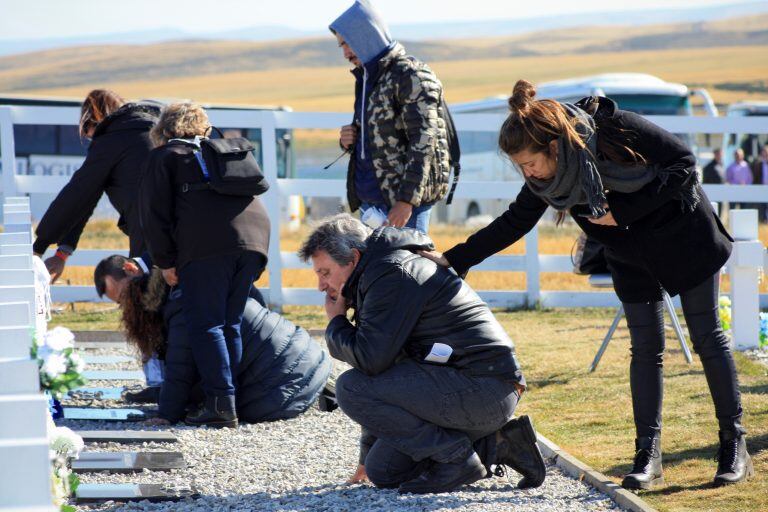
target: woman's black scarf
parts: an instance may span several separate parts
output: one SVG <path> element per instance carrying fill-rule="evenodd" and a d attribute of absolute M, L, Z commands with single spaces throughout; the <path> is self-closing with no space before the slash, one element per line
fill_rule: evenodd
<path fill-rule="evenodd" d="M 665 186 L 672 169 L 663 169 L 656 165 L 636 164 L 632 165 L 620 164 L 605 160 L 597 160 L 597 139 L 599 135 L 593 118 L 577 106 L 569 103 L 561 103 L 568 115 L 578 120 L 575 127 L 585 144 L 586 148 L 574 148 L 562 136 L 557 140 L 558 150 L 555 176 L 549 180 L 542 180 L 532 177 L 524 177 L 532 192 L 558 211 L 565 211 L 577 205 L 587 205 L 593 216 L 598 217 L 605 215 L 606 191 L 614 191 L 624 193 L 636 192 L 656 178 L 660 178 L 661 186 Z M 688 208 L 693 209 L 698 204 L 699 196 L 695 189 L 696 175 L 690 186 L 686 186 L 680 198 Z"/>

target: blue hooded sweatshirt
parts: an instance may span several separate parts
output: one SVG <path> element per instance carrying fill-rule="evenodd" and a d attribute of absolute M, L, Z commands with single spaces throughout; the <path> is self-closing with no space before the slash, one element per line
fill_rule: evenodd
<path fill-rule="evenodd" d="M 397 42 L 392 38 L 386 24 L 372 4 L 367 0 L 358 0 L 328 27 L 332 32 L 341 36 L 363 64 L 362 72 L 354 73 L 357 78 L 355 108 L 355 120 L 359 122 L 361 127 L 358 143 L 355 148 L 355 190 L 358 197 L 362 202 L 375 203 L 385 203 L 375 172 L 369 148 L 369 135 L 366 131 L 365 106 L 378 77 L 379 61 L 393 49 Z"/>

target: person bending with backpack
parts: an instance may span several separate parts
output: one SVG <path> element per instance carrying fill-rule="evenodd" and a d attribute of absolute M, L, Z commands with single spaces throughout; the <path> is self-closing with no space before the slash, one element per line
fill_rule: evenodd
<path fill-rule="evenodd" d="M 142 227 L 150 254 L 169 285 L 183 289 L 182 304 L 192 354 L 200 375 L 205 400 L 203 406 L 187 415 L 186 424 L 222 427 L 237 427 L 235 379 L 242 356 L 241 322 L 249 290 L 266 266 L 270 228 L 268 215 L 260 200 L 253 195 L 226 195 L 216 191 L 209 170 L 215 172 L 217 164 L 214 158 L 200 156 L 212 126 L 203 108 L 193 103 L 177 103 L 166 107 L 151 134 L 156 148 L 150 153 L 140 187 L 140 211 Z"/>

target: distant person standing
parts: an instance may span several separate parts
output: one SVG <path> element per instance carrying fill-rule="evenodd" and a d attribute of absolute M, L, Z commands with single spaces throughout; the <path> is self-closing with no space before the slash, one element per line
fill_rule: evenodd
<path fill-rule="evenodd" d="M 722 149 L 718 148 L 713 151 L 713 158 L 703 169 L 702 183 L 706 184 L 722 184 L 724 172 L 722 158 Z"/>
<path fill-rule="evenodd" d="M 328 27 L 336 37 L 345 57 L 354 67 L 352 73 L 356 80 L 353 124 L 341 127 L 340 145 L 351 153 L 347 178 L 347 198 L 352 211 L 360 209 L 363 216 L 378 211 L 389 226 L 414 228 L 427 233 L 432 206 L 447 194 L 450 169 L 448 135 L 442 85 L 428 65 L 405 53 L 405 48 L 392 38 L 386 24 L 370 2 L 362 0 L 356 2 Z"/>
<path fill-rule="evenodd" d="M 768 145 L 765 145 L 761 150 L 758 157 L 752 164 L 751 168 L 753 179 L 753 184 L 768 185 Z M 759 219 L 762 221 L 768 221 L 768 205 L 765 203 L 758 203 L 757 208 L 759 212 Z"/>
<path fill-rule="evenodd" d="M 744 158 L 744 151 L 740 148 L 734 151 L 734 162 L 727 168 L 726 175 L 726 180 L 728 184 L 737 185 L 750 185 L 753 181 L 752 171 Z M 743 208 L 747 207 L 747 203 L 733 203 L 734 208 Z"/>
<path fill-rule="evenodd" d="M 128 103 L 112 90 L 96 89 L 88 94 L 82 105 L 79 127 L 80 136 L 91 141 L 84 163 L 75 173 L 51 204 L 36 229 L 36 238 L 33 248 L 35 254 L 42 256 L 51 244 L 58 243 L 56 255 L 44 261 L 54 281 L 63 273 L 66 260 L 74 251 L 85 226 L 103 193 L 107 194 L 111 203 L 119 213 L 118 227 L 129 237 L 130 256 L 139 256 L 144 250 L 144 240 L 140 228 L 137 204 L 140 169 L 152 148 L 149 133 L 157 121 L 160 111 L 159 105 L 152 103 Z"/>

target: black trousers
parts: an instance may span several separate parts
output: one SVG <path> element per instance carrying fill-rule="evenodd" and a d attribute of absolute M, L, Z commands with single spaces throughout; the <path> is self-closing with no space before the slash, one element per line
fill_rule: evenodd
<path fill-rule="evenodd" d="M 683 312 L 695 352 L 699 355 L 714 404 L 716 416 L 721 430 L 744 433 L 741 423 L 742 409 L 737 375 L 728 339 L 721 327 L 718 310 L 719 288 L 719 274 L 715 274 L 699 285 L 680 294 Z M 665 345 L 663 307 L 663 301 L 640 303 L 623 303 L 631 339 L 631 351 L 630 380 L 635 424 L 638 437 L 656 436 L 660 432 L 662 423 L 663 373 L 663 354 Z"/>
<path fill-rule="evenodd" d="M 431 461 L 446 462 L 466 458 L 474 450 L 484 463 L 491 464 L 495 459 L 495 433 L 511 419 L 520 397 L 514 382 L 493 377 L 470 376 L 455 368 L 441 365 L 423 364 L 407 358 L 380 374 L 371 377 L 355 369 L 350 370 L 341 375 L 336 382 L 336 393 L 340 408 L 353 420 L 363 427 L 360 462 L 364 463 L 369 478 L 377 487 L 394 487 L 417 476 Z"/>

